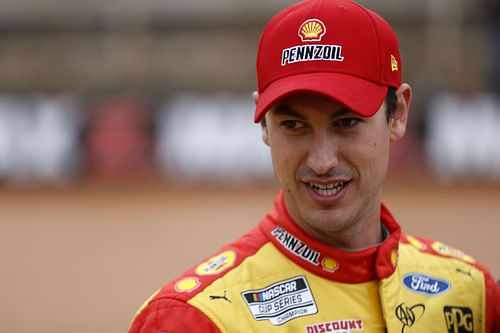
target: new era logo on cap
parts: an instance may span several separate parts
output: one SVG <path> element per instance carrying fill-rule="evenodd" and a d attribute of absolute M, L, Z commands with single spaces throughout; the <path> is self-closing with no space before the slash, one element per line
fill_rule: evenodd
<path fill-rule="evenodd" d="M 401 84 L 401 62 L 397 37 L 387 22 L 374 12 L 350 0 L 309 0 L 302 1 L 283 10 L 270 20 L 262 34 L 257 55 L 257 73 L 259 97 L 254 121 L 259 122 L 266 112 L 281 98 L 292 93 L 302 91 L 316 92 L 333 98 L 361 116 L 371 116 L 380 108 L 389 86 L 398 88 Z"/>
<path fill-rule="evenodd" d="M 393 71 L 397 71 L 399 70 L 398 65 L 398 63 L 395 57 L 391 53 L 391 70 Z"/>

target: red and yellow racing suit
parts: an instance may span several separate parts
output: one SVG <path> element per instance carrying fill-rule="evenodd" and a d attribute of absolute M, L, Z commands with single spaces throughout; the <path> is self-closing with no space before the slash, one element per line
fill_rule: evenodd
<path fill-rule="evenodd" d="M 381 245 L 358 251 L 345 251 L 327 246 L 304 233 L 289 216 L 281 192 L 276 199 L 274 208 L 257 227 L 235 242 L 224 247 L 216 254 L 163 287 L 144 304 L 133 321 L 129 333 L 292 332 L 319 333 L 328 332 L 403 333 L 420 332 L 459 333 L 500 332 L 500 289 L 486 269 L 469 256 L 444 244 L 402 234 L 399 226 L 386 208 L 382 205 L 381 220 L 389 234 Z"/>

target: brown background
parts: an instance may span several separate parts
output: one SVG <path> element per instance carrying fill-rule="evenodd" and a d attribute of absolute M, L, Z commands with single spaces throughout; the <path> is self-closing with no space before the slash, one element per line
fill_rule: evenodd
<path fill-rule="evenodd" d="M 0 209 L 2 213 L 0 228 L 1 297 L 0 314 L 0 331 L 24 333 L 67 332 L 125 332 L 136 309 L 157 288 L 252 227 L 271 206 L 276 189 L 271 186 L 244 188 L 213 188 L 119 187 L 88 186 L 79 188 L 50 190 L 0 190 Z M 488 265 L 495 276 L 500 277 L 499 207 L 500 188 L 448 187 L 420 184 L 393 183 L 386 186 L 385 200 L 408 233 L 435 238 L 461 248 Z"/>

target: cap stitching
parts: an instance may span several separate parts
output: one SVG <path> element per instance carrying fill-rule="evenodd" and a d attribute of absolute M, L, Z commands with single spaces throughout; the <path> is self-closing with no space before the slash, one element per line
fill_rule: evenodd
<path fill-rule="evenodd" d="M 271 28 L 276 26 L 276 22 L 278 22 L 278 16 L 276 16 L 270 20 L 262 31 L 257 52 L 256 70 L 257 72 L 257 83 L 258 87 L 257 87 L 260 91 L 259 87 L 260 83 L 258 79 L 259 79 L 259 69 L 262 61 L 261 57 L 257 56 L 262 53 L 262 49 L 264 44 L 265 44 L 264 39 L 268 39 L 270 37 L 264 38 L 264 37 L 268 35 L 268 32 Z M 300 3 L 291 6 L 283 9 L 280 13 L 284 14 L 281 16 L 285 16 L 287 15 L 295 9 L 295 7 L 298 7 Z"/>

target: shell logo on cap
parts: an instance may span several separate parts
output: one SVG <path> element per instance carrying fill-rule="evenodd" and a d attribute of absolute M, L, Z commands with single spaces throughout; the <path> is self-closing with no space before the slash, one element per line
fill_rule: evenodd
<path fill-rule="evenodd" d="M 317 19 L 309 19 L 302 23 L 299 29 L 298 33 L 302 41 L 302 42 L 313 41 L 321 41 L 322 37 L 326 34 L 326 26 L 321 20 Z"/>

